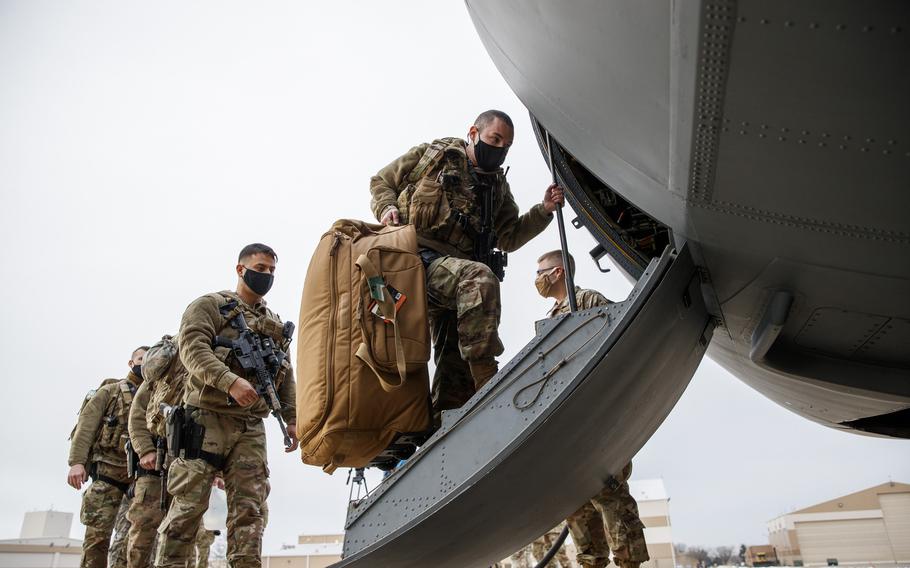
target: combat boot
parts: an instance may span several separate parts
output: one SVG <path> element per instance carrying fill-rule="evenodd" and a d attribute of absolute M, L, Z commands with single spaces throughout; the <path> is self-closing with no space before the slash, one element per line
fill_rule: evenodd
<path fill-rule="evenodd" d="M 470 361 L 469 364 L 471 372 L 475 385 L 475 389 L 479 391 L 498 371 L 498 362 L 494 359 L 487 359 L 489 360 Z"/>

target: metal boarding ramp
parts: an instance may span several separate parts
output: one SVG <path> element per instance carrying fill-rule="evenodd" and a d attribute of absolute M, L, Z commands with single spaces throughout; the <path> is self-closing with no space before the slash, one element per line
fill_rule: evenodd
<path fill-rule="evenodd" d="M 678 253 L 669 248 L 652 260 L 626 301 L 541 322 L 533 340 L 461 409 L 444 412 L 442 427 L 405 463 L 367 497 L 349 504 L 343 558 L 336 567 L 456 568 L 489 566 L 552 528 L 603 487 L 607 477 L 620 471 L 656 431 L 686 388 L 706 350 L 714 325 L 703 303 L 699 277 L 686 245 Z"/>

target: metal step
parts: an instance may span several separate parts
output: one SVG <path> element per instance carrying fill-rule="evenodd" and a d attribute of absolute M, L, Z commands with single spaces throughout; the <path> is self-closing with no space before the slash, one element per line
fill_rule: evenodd
<path fill-rule="evenodd" d="M 489 566 L 553 527 L 603 487 L 605 478 L 620 471 L 658 428 L 683 392 L 703 356 L 714 326 L 705 309 L 696 269 L 685 246 L 678 254 L 669 249 L 650 264 L 627 300 L 540 323 L 536 337 L 460 410 L 443 413 L 443 426 L 407 461 L 365 499 L 351 503 L 347 517 L 343 559 L 336 567 L 394 566 L 400 568 Z"/>

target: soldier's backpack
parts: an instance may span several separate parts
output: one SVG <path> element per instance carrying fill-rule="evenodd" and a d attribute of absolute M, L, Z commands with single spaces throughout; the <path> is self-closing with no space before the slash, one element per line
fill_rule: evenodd
<path fill-rule="evenodd" d="M 81 414 L 89 400 L 93 397 L 97 390 L 106 385 L 117 382 L 120 379 L 112 378 L 106 378 L 101 382 L 97 388 L 91 389 L 87 392 L 83 400 L 77 413 L 77 424 L 73 428 L 70 433 L 68 440 L 72 440 L 72 439 L 78 426 L 78 418 Z"/>
<path fill-rule="evenodd" d="M 143 379 L 147 384 L 151 393 L 146 411 L 146 422 L 152 434 L 159 437 L 164 437 L 166 426 L 164 417 L 160 409 L 162 403 L 173 406 L 182 401 L 188 374 L 179 356 L 179 350 L 176 338 L 169 335 L 164 335 L 161 340 L 154 344 L 146 353 L 143 363 Z"/>
<path fill-rule="evenodd" d="M 302 294 L 297 349 L 297 424 L 303 463 L 322 466 L 328 474 L 340 467 L 363 467 L 382 452 L 399 434 L 423 432 L 430 427 L 428 362 L 430 354 L 425 271 L 417 250 L 417 238 L 413 226 L 384 227 L 353 220 L 340 220 L 324 234 L 310 262 Z"/>

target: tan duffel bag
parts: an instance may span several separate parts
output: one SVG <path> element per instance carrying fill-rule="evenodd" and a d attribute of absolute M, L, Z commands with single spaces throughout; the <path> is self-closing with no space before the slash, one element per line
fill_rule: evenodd
<path fill-rule="evenodd" d="M 303 463 L 321 466 L 329 474 L 339 467 L 363 467 L 386 448 L 398 434 L 426 431 L 430 426 L 428 362 L 430 353 L 425 271 L 417 250 L 417 238 L 413 226 L 386 227 L 352 220 L 339 220 L 323 236 L 311 260 L 305 280 L 300 312 L 297 351 L 297 424 Z"/>

